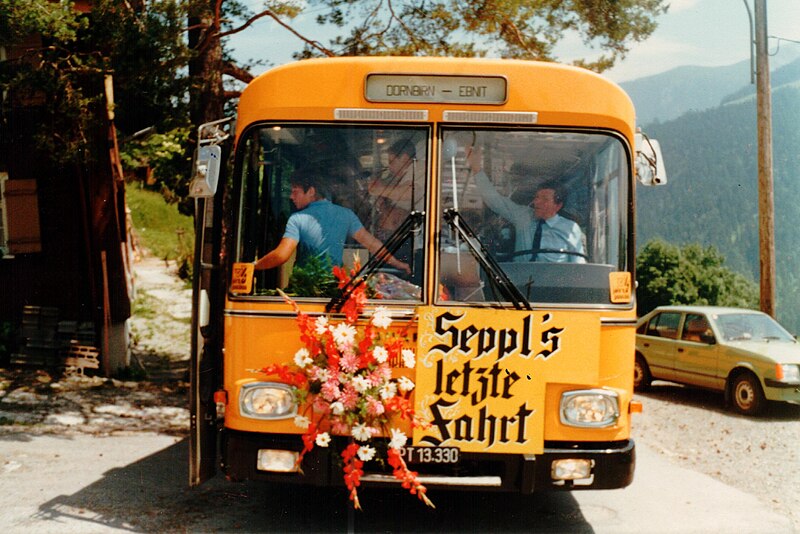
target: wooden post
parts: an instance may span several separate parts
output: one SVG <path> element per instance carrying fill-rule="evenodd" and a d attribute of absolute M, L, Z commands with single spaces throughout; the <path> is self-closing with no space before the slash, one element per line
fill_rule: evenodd
<path fill-rule="evenodd" d="M 760 287 L 760 306 L 762 311 L 775 318 L 775 299 L 776 286 L 775 281 L 774 210 L 771 109 L 771 96 L 768 54 L 766 0 L 755 0 L 754 8 L 756 53 L 758 167 L 759 215 Z"/>
<path fill-rule="evenodd" d="M 108 377 L 111 375 L 110 352 L 110 344 L 109 340 L 111 324 L 110 311 L 110 300 L 108 284 L 108 271 L 107 266 L 106 251 L 102 249 L 101 254 L 102 280 L 103 286 L 103 324 L 102 333 L 103 351 L 101 359 L 101 368 L 104 376 Z"/>

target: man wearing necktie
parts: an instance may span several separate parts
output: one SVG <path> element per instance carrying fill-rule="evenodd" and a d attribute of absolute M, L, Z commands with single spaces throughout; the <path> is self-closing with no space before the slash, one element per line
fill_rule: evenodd
<path fill-rule="evenodd" d="M 482 168 L 482 160 L 479 149 L 467 147 L 467 161 L 474 176 L 477 188 L 486 204 L 494 212 L 514 225 L 516 234 L 515 245 L 515 252 L 531 251 L 527 253 L 514 255 L 514 261 L 563 262 L 586 263 L 583 233 L 577 223 L 560 215 L 559 212 L 563 206 L 564 196 L 559 186 L 554 183 L 544 183 L 539 186 L 530 205 L 518 204 L 498 193 Z"/>

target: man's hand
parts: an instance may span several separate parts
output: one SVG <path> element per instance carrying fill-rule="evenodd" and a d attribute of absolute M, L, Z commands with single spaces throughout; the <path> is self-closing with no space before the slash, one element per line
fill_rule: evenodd
<path fill-rule="evenodd" d="M 479 146 L 471 145 L 466 148 L 466 160 L 472 175 L 476 174 L 482 170 L 482 148 Z"/>

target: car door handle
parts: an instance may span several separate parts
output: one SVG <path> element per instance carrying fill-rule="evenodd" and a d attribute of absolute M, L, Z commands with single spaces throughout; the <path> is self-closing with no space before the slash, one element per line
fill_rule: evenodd
<path fill-rule="evenodd" d="M 643 345 L 644 347 L 648 347 L 651 345 L 648 343 L 644 343 Z"/>
<path fill-rule="evenodd" d="M 684 349 L 682 348 L 678 348 L 677 351 L 680 352 L 684 352 Z"/>

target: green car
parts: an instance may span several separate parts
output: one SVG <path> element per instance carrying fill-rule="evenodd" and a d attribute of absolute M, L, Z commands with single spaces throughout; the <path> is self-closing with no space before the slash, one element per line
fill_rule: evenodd
<path fill-rule="evenodd" d="M 771 317 L 759 311 L 736 308 L 705 306 L 664 306 L 657 308 L 641 318 L 637 324 L 634 387 L 639 390 L 647 388 L 655 378 L 724 392 L 726 401 L 740 414 L 754 415 L 764 408 L 767 400 L 800 403 L 800 343 Z"/>

